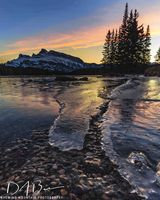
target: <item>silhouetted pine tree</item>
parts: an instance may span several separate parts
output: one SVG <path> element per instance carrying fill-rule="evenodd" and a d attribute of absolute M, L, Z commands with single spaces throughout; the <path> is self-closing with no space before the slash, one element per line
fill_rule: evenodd
<path fill-rule="evenodd" d="M 138 25 L 138 19 L 139 15 L 136 9 L 134 12 L 134 15 L 132 11 L 131 10 L 130 16 L 128 22 L 128 27 L 127 25 L 128 33 L 128 43 L 129 45 L 127 50 L 128 52 L 128 59 L 126 63 L 127 64 L 134 64 L 143 63 L 143 57 L 142 57 L 144 42 L 144 30 L 143 25 L 139 26 Z"/>
<path fill-rule="evenodd" d="M 114 39 L 115 35 L 114 28 L 111 34 L 111 55 L 110 56 L 111 64 L 114 64 Z"/>
<path fill-rule="evenodd" d="M 118 58 L 118 63 L 121 64 L 126 64 L 128 55 L 127 48 L 128 50 L 128 35 L 127 31 L 128 21 L 128 3 L 126 3 L 125 10 L 124 14 L 123 19 L 122 25 L 120 26 L 118 39 L 118 53 L 119 51 Z"/>
<path fill-rule="evenodd" d="M 105 64 L 112 64 L 111 56 L 112 54 L 111 47 L 112 35 L 110 30 L 109 30 L 106 36 L 104 45 L 104 49 L 102 53 L 103 53 L 103 58 L 101 62 Z"/>
<path fill-rule="evenodd" d="M 112 50 L 113 54 L 113 60 L 114 60 L 113 64 L 118 64 L 118 54 L 119 56 L 118 49 L 118 33 L 117 28 L 113 39 L 114 46 L 113 44 L 113 50 L 112 48 L 113 52 Z"/>
<path fill-rule="evenodd" d="M 144 33 L 144 27 L 143 25 L 139 26 L 138 24 L 138 20 L 139 14 L 136 9 L 133 14 L 132 9 L 129 16 L 128 8 L 128 4 L 126 4 L 122 24 L 119 29 L 119 33 L 113 31 L 112 34 L 109 30 L 104 45 L 103 58 L 102 62 L 106 64 L 113 64 L 126 65 L 145 64 L 150 62 L 150 47 L 151 43 L 150 30 L 148 25 L 146 33 Z"/>
<path fill-rule="evenodd" d="M 158 63 L 160 63 L 160 47 L 157 52 L 155 57 L 155 61 Z"/>
<path fill-rule="evenodd" d="M 144 42 L 143 57 L 143 63 L 147 63 L 146 64 L 150 62 L 151 56 L 151 50 L 150 49 L 151 41 L 150 28 L 148 24 L 147 28 L 144 38 Z"/>
<path fill-rule="evenodd" d="M 111 37 L 111 54 L 110 58 L 111 60 L 111 64 L 115 64 L 116 63 L 116 59 L 117 53 L 116 55 L 117 49 L 117 29 L 116 32 L 113 30 L 115 29 L 113 29 Z"/>

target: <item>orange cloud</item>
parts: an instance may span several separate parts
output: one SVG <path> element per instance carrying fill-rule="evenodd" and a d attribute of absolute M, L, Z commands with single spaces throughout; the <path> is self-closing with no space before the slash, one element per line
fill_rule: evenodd
<path fill-rule="evenodd" d="M 52 34 L 44 35 L 40 35 L 22 39 L 24 40 L 19 40 L 7 45 L 8 50 L 1 52 L 0 51 L 0 56 L 6 56 L 15 55 L 19 53 L 30 52 L 37 51 L 41 49 L 41 48 L 54 49 L 73 48 L 73 49 L 84 48 L 92 47 L 102 45 L 104 42 L 105 35 L 107 30 L 107 26 L 98 26 L 92 28 L 88 30 L 88 29 L 77 30 L 77 31 L 66 34 L 57 34 L 50 35 Z M 114 26 L 110 27 L 113 28 L 113 27 Z"/>
<path fill-rule="evenodd" d="M 156 10 L 153 11 L 155 12 L 149 12 L 145 15 L 143 15 L 140 17 L 141 23 L 143 23 L 145 25 L 150 25 L 151 31 L 151 33 L 152 37 L 157 36 L 159 36 L 160 34 L 160 26 L 159 22 L 160 16 L 160 12 L 158 11 L 157 13 Z"/>

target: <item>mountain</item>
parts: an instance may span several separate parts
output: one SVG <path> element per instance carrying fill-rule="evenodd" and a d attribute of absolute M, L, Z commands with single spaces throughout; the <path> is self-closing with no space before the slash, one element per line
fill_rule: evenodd
<path fill-rule="evenodd" d="M 32 56 L 20 54 L 18 58 L 7 62 L 7 63 L 4 65 L 8 67 L 21 68 L 34 68 L 46 70 L 54 72 L 63 72 L 65 73 L 72 72 L 85 69 L 97 68 L 99 65 L 95 64 L 90 64 L 83 62 L 80 58 L 69 55 L 51 50 L 49 51 L 45 50 L 47 49 L 43 49 L 37 54 L 33 54 Z"/>

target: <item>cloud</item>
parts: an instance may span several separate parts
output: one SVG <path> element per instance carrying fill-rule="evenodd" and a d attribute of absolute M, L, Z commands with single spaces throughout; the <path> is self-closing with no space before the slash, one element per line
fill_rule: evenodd
<path fill-rule="evenodd" d="M 60 34 L 54 34 L 40 35 L 32 37 L 25 38 L 21 40 L 18 40 L 14 42 L 7 45 L 8 50 L 0 52 L 0 56 L 5 56 L 10 55 L 27 52 L 31 52 L 36 51 L 42 48 L 52 49 L 73 48 L 73 49 L 84 48 L 92 47 L 101 45 L 103 44 L 106 32 L 107 31 L 106 26 L 96 26 L 98 27 L 93 27 L 89 29 L 89 30 L 85 28 L 83 29 L 64 34 L 58 33 Z"/>

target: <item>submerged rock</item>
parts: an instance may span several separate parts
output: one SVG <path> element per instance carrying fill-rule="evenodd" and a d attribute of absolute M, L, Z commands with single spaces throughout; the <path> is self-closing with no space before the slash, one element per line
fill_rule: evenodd
<path fill-rule="evenodd" d="M 157 171 L 156 176 L 156 181 L 159 186 L 160 186 L 160 162 L 159 162 L 156 168 Z"/>
<path fill-rule="evenodd" d="M 56 77 L 55 81 L 76 81 L 79 80 L 75 77 L 71 76 L 59 76 L 57 77 Z"/>
<path fill-rule="evenodd" d="M 79 78 L 72 76 L 57 76 L 55 79 L 55 81 L 88 81 L 88 77 L 83 77 Z"/>
<path fill-rule="evenodd" d="M 141 167 L 146 167 L 147 168 L 151 166 L 151 164 L 148 159 L 145 155 L 146 154 L 141 153 L 143 152 L 137 152 L 139 153 L 132 152 L 129 156 L 127 160 L 128 160 L 129 163 L 133 164 L 138 167 L 143 168 Z"/>
<path fill-rule="evenodd" d="M 24 144 L 23 149 L 29 148 L 31 154 L 25 153 L 26 158 L 25 163 L 23 163 L 17 167 L 17 165 L 12 165 L 13 169 L 8 165 L 5 173 L 4 168 L 0 169 L 0 173 L 5 175 L 3 176 L 1 175 L 0 179 L 2 183 L 7 183 L 7 181 L 16 181 L 20 185 L 24 185 L 24 180 L 28 180 L 28 177 L 31 181 L 41 180 L 42 186 L 43 184 L 46 188 L 63 187 L 47 193 L 47 191 L 42 191 L 40 195 L 46 195 L 46 192 L 49 196 L 56 195 L 60 195 L 66 199 L 103 199 L 102 196 L 106 195 L 104 199 L 110 198 L 113 191 L 108 189 L 108 186 L 115 182 L 115 188 L 119 190 L 114 190 L 115 199 L 121 199 L 119 200 L 128 199 L 141 199 L 135 194 L 134 196 L 130 194 L 131 188 L 128 182 L 126 181 L 115 172 L 113 165 L 108 159 L 106 159 L 102 149 L 101 150 L 100 143 L 96 141 L 101 139 L 100 134 L 98 131 L 98 124 L 96 125 L 98 118 L 95 118 L 90 125 L 92 130 L 92 132 L 86 141 L 86 146 L 90 145 L 93 148 L 84 149 L 79 151 L 73 150 L 65 152 L 60 151 L 58 148 L 54 148 L 46 143 L 47 137 L 48 131 L 34 132 L 32 136 L 31 140 Z M 4 151 L 4 155 L 0 156 L 1 166 L 3 163 L 3 167 L 7 163 L 7 159 L 14 160 L 17 155 L 17 151 L 13 151 L 13 155 L 9 150 L 8 152 Z M 19 144 L 18 146 L 18 150 L 22 148 Z M 1 189 L 0 193 L 3 194 L 3 190 Z M 0 182 L 0 189 L 2 185 Z M 17 196 L 22 195 L 18 193 Z M 119 195 L 119 191 L 121 192 Z"/>
<path fill-rule="evenodd" d="M 81 77 L 83 78 L 79 78 L 79 81 L 88 81 L 88 77 Z"/>

